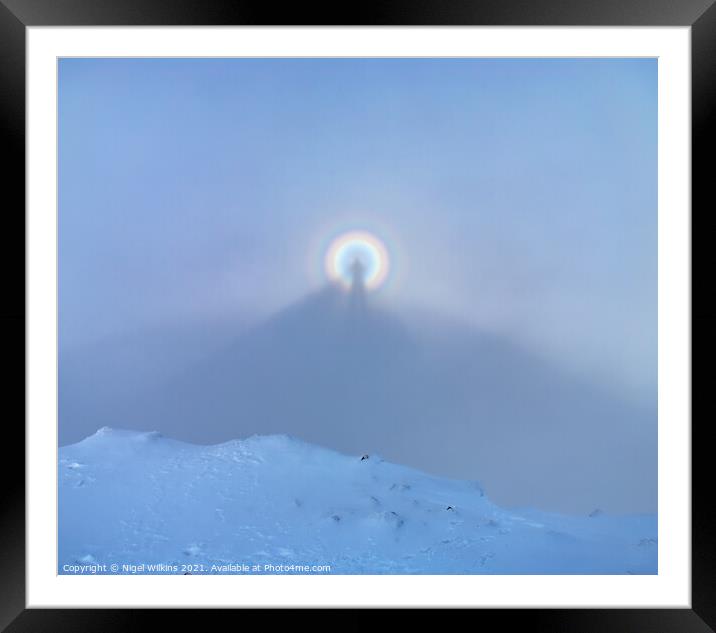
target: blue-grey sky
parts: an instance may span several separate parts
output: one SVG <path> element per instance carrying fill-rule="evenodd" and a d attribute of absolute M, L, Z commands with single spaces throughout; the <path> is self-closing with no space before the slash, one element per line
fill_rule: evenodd
<path fill-rule="evenodd" d="M 62 59 L 59 63 L 59 309 L 61 350 L 71 350 L 100 339 L 192 320 L 228 318 L 251 322 L 293 302 L 321 285 L 320 262 L 327 240 L 343 227 L 375 230 L 389 247 L 393 270 L 378 299 L 393 308 L 434 311 L 514 337 L 541 353 L 639 401 L 652 399 L 656 382 L 657 212 L 657 61 L 652 59 L 546 59 Z"/>

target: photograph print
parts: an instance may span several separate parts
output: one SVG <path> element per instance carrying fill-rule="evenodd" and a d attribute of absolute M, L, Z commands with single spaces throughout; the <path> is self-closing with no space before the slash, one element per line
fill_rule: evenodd
<path fill-rule="evenodd" d="M 58 574 L 124 574 L 657 575 L 657 58 L 59 58 L 58 68 Z"/>

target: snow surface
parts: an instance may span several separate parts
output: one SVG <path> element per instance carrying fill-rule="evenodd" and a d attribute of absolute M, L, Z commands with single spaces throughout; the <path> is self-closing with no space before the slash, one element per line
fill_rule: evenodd
<path fill-rule="evenodd" d="M 79 443 L 59 448 L 59 573 L 75 573 L 83 566 L 112 574 L 111 564 L 119 564 L 118 573 L 184 573 L 188 566 L 192 573 L 312 573 L 292 566 L 329 565 L 332 574 L 657 574 L 657 520 L 655 515 L 613 516 L 599 512 L 579 517 L 500 508 L 491 502 L 478 483 L 440 478 L 382 460 L 378 455 L 343 455 L 284 435 L 258 436 L 211 446 L 194 445 L 165 438 L 159 434 L 104 428 Z"/>

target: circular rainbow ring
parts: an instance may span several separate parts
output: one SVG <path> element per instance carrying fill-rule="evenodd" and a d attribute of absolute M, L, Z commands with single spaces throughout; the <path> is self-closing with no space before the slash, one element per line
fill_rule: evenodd
<path fill-rule="evenodd" d="M 325 256 L 325 272 L 330 280 L 338 282 L 347 287 L 352 283 L 350 268 L 355 258 L 359 258 L 366 268 L 366 273 L 364 281 L 366 289 L 373 290 L 379 288 L 387 278 L 389 270 L 389 259 L 386 247 L 375 235 L 365 231 L 351 231 L 342 234 L 335 238 L 329 246 Z"/>

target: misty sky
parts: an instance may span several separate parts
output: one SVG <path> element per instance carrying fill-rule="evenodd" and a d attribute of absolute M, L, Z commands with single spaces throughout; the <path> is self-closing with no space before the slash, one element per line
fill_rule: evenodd
<path fill-rule="evenodd" d="M 475 325 L 504 332 L 563 365 L 591 375 L 636 400 L 652 399 L 656 383 L 657 287 L 657 62 L 643 59 L 568 60 L 380 59 L 165 60 L 61 59 L 59 65 L 59 315 L 60 349 L 71 350 L 100 339 L 193 320 L 232 318 L 249 323 L 291 303 L 325 283 L 320 269 L 327 241 L 344 227 L 374 230 L 387 244 L 394 267 L 378 299 L 394 308 L 437 311 Z"/>

